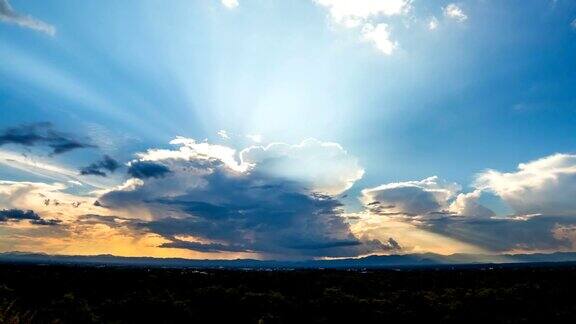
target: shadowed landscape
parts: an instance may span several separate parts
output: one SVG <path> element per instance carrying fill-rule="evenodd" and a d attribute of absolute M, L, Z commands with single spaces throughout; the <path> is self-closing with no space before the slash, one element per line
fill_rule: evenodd
<path fill-rule="evenodd" d="M 424 321 L 428 323 L 568 323 L 576 321 L 576 305 L 573 300 L 573 292 L 576 288 L 576 265 L 572 263 L 561 264 L 487 265 L 365 270 L 246 270 L 167 268 L 1 264 L 0 269 L 0 323 L 7 323 L 231 323 L 416 323 Z"/>

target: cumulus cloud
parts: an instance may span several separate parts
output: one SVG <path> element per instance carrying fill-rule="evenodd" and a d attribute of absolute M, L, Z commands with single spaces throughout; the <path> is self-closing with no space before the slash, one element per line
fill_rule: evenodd
<path fill-rule="evenodd" d="M 0 132 L 0 146 L 9 144 L 26 146 L 30 147 L 40 145 L 49 147 L 52 151 L 51 154 L 62 154 L 76 149 L 85 148 L 91 148 L 95 147 L 94 145 L 75 138 L 71 135 L 54 130 L 52 124 L 44 122 L 45 123 L 39 123 L 23 125 L 7 128 Z"/>
<path fill-rule="evenodd" d="M 464 12 L 457 4 L 451 3 L 446 6 L 443 11 L 445 16 L 456 20 L 459 22 L 463 22 L 467 20 L 469 18 L 468 17 Z"/>
<path fill-rule="evenodd" d="M 275 143 L 264 146 L 253 146 L 244 150 L 240 154 L 240 158 L 243 164 L 253 165 L 257 172 L 271 176 L 278 176 L 299 181 L 304 184 L 313 191 L 334 195 L 339 194 L 347 190 L 358 180 L 362 178 L 364 170 L 359 164 L 356 158 L 352 156 L 337 143 L 323 142 L 313 139 L 308 139 L 297 145 L 292 145 L 281 143 Z"/>
<path fill-rule="evenodd" d="M 127 208 L 145 210 L 152 219 L 139 222 L 135 227 L 160 235 L 168 241 L 160 247 L 190 249 L 197 251 L 252 252 L 267 255 L 277 255 L 297 257 L 310 256 L 352 256 L 387 247 L 390 243 L 364 242 L 353 234 L 345 221 L 341 203 L 330 194 L 339 193 L 347 189 L 363 172 L 356 163 L 338 144 L 309 140 L 297 145 L 274 144 L 264 147 L 255 146 L 242 151 L 238 154 L 231 148 L 180 138 L 172 143 L 181 146 L 175 150 L 150 150 L 141 154 L 135 163 L 150 162 L 166 167 L 170 172 L 161 177 L 148 177 L 139 179 L 131 185 L 104 194 L 99 200 L 104 205 L 117 210 Z"/>
<path fill-rule="evenodd" d="M 494 170 L 488 170 L 478 175 L 474 185 L 478 188 L 492 192 L 504 200 L 518 214 L 525 215 L 529 214 L 560 215 L 576 216 L 576 169 L 576 155 L 566 154 L 556 154 L 530 162 L 519 164 L 516 172 L 501 172 Z"/>
<path fill-rule="evenodd" d="M 81 169 L 80 172 L 81 175 L 93 175 L 105 177 L 107 175 L 106 171 L 113 172 L 119 168 L 120 168 L 120 164 L 115 160 L 106 154 L 102 159 L 102 160 L 94 162 L 91 164 Z"/>
<path fill-rule="evenodd" d="M 482 193 L 482 190 L 476 190 L 469 193 L 460 193 L 451 204 L 449 208 L 450 211 L 457 215 L 464 215 L 470 217 L 488 218 L 496 216 L 496 215 L 493 211 L 478 203 L 478 201 Z"/>
<path fill-rule="evenodd" d="M 385 184 L 377 187 L 362 190 L 361 201 L 371 212 L 384 215 L 426 216 L 430 216 L 440 214 L 447 214 L 450 201 L 461 188 L 457 184 L 441 181 L 438 177 L 434 176 L 418 181 L 410 181 Z"/>
<path fill-rule="evenodd" d="M 21 14 L 15 11 L 11 6 L 8 0 L 0 0 L 0 21 L 8 23 L 15 24 L 19 26 L 43 32 L 51 36 L 54 36 L 56 32 L 56 28 L 53 26 L 40 20 L 34 18 L 30 16 Z"/>
<path fill-rule="evenodd" d="M 570 25 L 572 28 L 572 29 L 576 30 L 576 17 L 570 24 Z"/>

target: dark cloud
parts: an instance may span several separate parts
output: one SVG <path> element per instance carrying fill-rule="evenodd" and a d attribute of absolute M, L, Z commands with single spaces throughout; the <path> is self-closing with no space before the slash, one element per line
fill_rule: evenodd
<path fill-rule="evenodd" d="M 91 148 L 95 147 L 94 145 L 74 138 L 70 135 L 62 132 L 55 131 L 51 123 L 37 123 L 8 128 L 0 132 L 0 146 L 8 144 L 21 145 L 30 147 L 33 146 L 47 146 L 52 150 L 51 154 L 59 154 L 82 148 Z"/>
<path fill-rule="evenodd" d="M 81 169 L 80 172 L 81 175 L 93 175 L 105 177 L 107 175 L 106 171 L 113 172 L 122 166 L 115 160 L 106 154 L 100 161 L 97 161 Z"/>
<path fill-rule="evenodd" d="M 205 243 L 185 241 L 176 239 L 172 239 L 174 240 L 171 242 L 161 244 L 159 247 L 164 248 L 170 248 L 187 249 L 202 252 L 250 252 L 241 246 L 229 245 L 215 243 L 211 243 L 205 244 Z"/>
<path fill-rule="evenodd" d="M 158 178 L 163 177 L 170 173 L 170 169 L 166 166 L 161 164 L 149 161 L 137 161 L 131 163 L 128 169 L 128 174 L 133 177 L 141 179 L 152 178 Z"/>
<path fill-rule="evenodd" d="M 41 218 L 38 214 L 31 210 L 10 209 L 0 210 L 0 222 L 15 221 L 29 220 L 32 224 L 39 225 L 57 225 L 62 221 L 52 219 L 48 220 Z"/>
<path fill-rule="evenodd" d="M 341 202 L 332 196 L 311 191 L 308 182 L 289 178 L 282 173 L 278 176 L 272 175 L 269 169 L 259 170 L 259 162 L 267 167 L 266 158 L 261 156 L 248 171 L 239 171 L 230 166 L 226 160 L 192 151 L 189 157 L 177 158 L 164 158 L 171 152 L 163 152 L 162 157 L 154 162 L 133 162 L 131 173 L 140 179 L 127 183 L 124 189 L 109 192 L 99 198 L 100 203 L 112 209 L 143 208 L 153 215 L 152 220 L 130 225 L 135 228 L 158 234 L 171 242 L 160 245 L 165 248 L 180 248 L 206 252 L 253 252 L 266 256 L 291 258 L 329 256 L 355 256 L 390 248 L 386 244 L 371 242 L 366 244 L 355 236 L 346 222 Z M 160 178 L 157 172 L 144 173 L 140 171 L 154 169 L 159 165 L 163 166 Z M 331 189 L 340 186 L 326 182 L 324 186 Z"/>
<path fill-rule="evenodd" d="M 61 222 L 61 220 L 53 219 L 41 219 L 39 220 L 32 220 L 31 223 L 35 225 L 54 226 L 59 225 Z"/>
<path fill-rule="evenodd" d="M 0 0 L 0 21 L 15 24 L 24 27 L 43 32 L 53 36 L 57 30 L 54 27 L 44 22 L 27 15 L 20 14 L 15 11 L 11 6 L 8 0 Z"/>
<path fill-rule="evenodd" d="M 576 225 L 576 218 L 569 216 L 540 215 L 524 218 L 489 218 L 447 217 L 427 220 L 421 225 L 424 229 L 495 252 L 507 252 L 516 250 L 523 251 L 538 251 L 570 249 L 575 245 L 576 235 L 564 235 L 567 233 L 555 232 L 564 229 L 570 229 Z"/>
<path fill-rule="evenodd" d="M 0 210 L 0 221 L 15 220 L 39 220 L 42 218 L 32 210 L 8 209 L 10 210 Z"/>

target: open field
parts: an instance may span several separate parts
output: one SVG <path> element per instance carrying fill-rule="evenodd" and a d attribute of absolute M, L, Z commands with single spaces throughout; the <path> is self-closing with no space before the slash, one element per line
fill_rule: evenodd
<path fill-rule="evenodd" d="M 480 323 L 573 323 L 576 319 L 576 303 L 573 297 L 576 290 L 576 265 L 497 266 L 482 266 L 470 268 L 436 268 L 420 269 L 353 271 L 340 270 L 246 271 L 114 267 L 54 266 L 2 264 L 0 268 L 0 323 L 86 323 L 95 322 L 118 323 L 220 323 L 331 323 L 338 322 L 361 323 L 407 323 L 411 322 Z"/>

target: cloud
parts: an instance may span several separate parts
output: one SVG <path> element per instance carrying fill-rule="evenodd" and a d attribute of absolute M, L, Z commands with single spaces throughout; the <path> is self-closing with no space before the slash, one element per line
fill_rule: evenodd
<path fill-rule="evenodd" d="M 576 155 L 566 154 L 556 154 L 530 162 L 519 164 L 517 172 L 501 172 L 494 170 L 488 170 L 479 174 L 474 184 L 478 189 L 490 191 L 498 196 L 510 206 L 519 215 L 535 214 L 576 216 L 576 167 Z"/>
<path fill-rule="evenodd" d="M 160 235 L 167 240 L 161 247 L 188 249 L 197 251 L 244 252 L 291 257 L 318 256 L 351 256 L 367 253 L 377 248 L 375 242 L 365 243 L 351 232 L 343 216 L 342 204 L 328 193 L 343 192 L 364 172 L 351 157 L 337 144 L 310 140 L 294 145 L 276 143 L 265 147 L 255 146 L 242 151 L 238 154 L 231 148 L 180 138 L 172 143 L 181 147 L 175 150 L 150 150 L 139 155 L 139 159 L 132 163 L 153 162 L 169 169 L 171 173 L 165 173 L 163 177 L 146 177 L 116 190 L 109 191 L 99 198 L 100 203 L 114 210 L 143 210 L 151 218 L 140 222 L 134 227 Z M 385 243 L 377 246 L 382 248 L 389 245 Z"/>
<path fill-rule="evenodd" d="M 422 216 L 432 216 L 434 215 L 448 213 L 449 202 L 461 188 L 457 184 L 440 181 L 438 177 L 434 176 L 418 181 L 410 181 L 385 184 L 377 187 L 362 190 L 360 199 L 367 208 L 367 209 L 376 214 L 389 215 Z"/>
<path fill-rule="evenodd" d="M 372 42 L 377 49 L 383 53 L 390 56 L 397 47 L 397 43 L 391 40 L 390 37 L 389 24 L 381 23 L 376 25 L 369 24 L 365 24 L 362 29 L 362 38 L 366 41 Z"/>
<path fill-rule="evenodd" d="M 434 30 L 438 28 L 439 24 L 439 22 L 437 18 L 433 16 L 433 17 L 430 18 L 428 25 L 428 29 L 430 30 Z"/>
<path fill-rule="evenodd" d="M 44 122 L 42 123 L 29 124 L 5 129 L 0 133 L 0 146 L 9 144 L 27 146 L 31 147 L 32 146 L 41 145 L 49 147 L 52 151 L 51 154 L 60 154 L 82 148 L 91 148 L 95 147 L 94 145 L 75 139 L 68 134 L 53 130 L 52 124 Z"/>
<path fill-rule="evenodd" d="M 478 203 L 478 201 L 482 193 L 482 190 L 476 190 L 469 193 L 460 193 L 456 198 L 451 204 L 449 208 L 450 211 L 457 215 L 464 215 L 469 217 L 484 218 L 490 218 L 496 216 L 496 215 L 493 211 Z"/>
<path fill-rule="evenodd" d="M 106 154 L 100 161 L 97 161 L 81 169 L 80 172 L 81 175 L 94 175 L 103 177 L 107 176 L 106 171 L 113 172 L 119 168 L 120 168 L 120 164 L 115 160 Z"/>
<path fill-rule="evenodd" d="M 378 18 L 383 17 L 399 16 L 406 15 L 411 9 L 412 0 L 358 0 L 354 1 L 342 0 L 315 0 L 316 3 L 327 8 L 331 17 L 335 23 L 350 28 L 360 27 L 360 34 L 362 40 L 370 42 L 382 53 L 390 56 L 397 47 L 397 43 L 391 40 L 390 27 L 387 23 L 377 22 Z"/>
<path fill-rule="evenodd" d="M 24 211 L 24 210 L 15 209 L 11 209 L 9 210 L 0 210 L 0 221 L 5 221 L 9 219 L 16 220 L 39 220 L 40 216 L 33 211 L 31 210 Z"/>
<path fill-rule="evenodd" d="M 430 220 L 420 224 L 420 228 L 478 246 L 490 252 L 501 253 L 551 252 L 560 251 L 571 251 L 574 245 L 574 237 L 572 230 L 576 225 L 576 219 L 568 216 L 534 216 L 525 218 L 468 218 L 464 217 L 456 218 L 445 218 Z"/>
<path fill-rule="evenodd" d="M 457 4 L 451 3 L 446 6 L 443 11 L 445 16 L 456 20 L 459 22 L 463 22 L 467 20 L 469 18 L 468 17 L 464 12 Z"/>
<path fill-rule="evenodd" d="M 38 214 L 31 210 L 9 209 L 0 210 L 0 223 L 11 221 L 17 221 L 28 220 L 31 224 L 38 225 L 46 225 L 50 226 L 57 225 L 61 222 L 59 220 L 53 219 L 48 220 L 41 218 Z"/>
<path fill-rule="evenodd" d="M 576 17 L 570 24 L 571 27 L 575 30 L 576 30 Z"/>
<path fill-rule="evenodd" d="M 381 16 L 389 16 L 405 14 L 411 9 L 411 0 L 357 0 L 353 1 L 345 0 L 315 0 L 315 2 L 327 8 L 328 8 L 331 17 L 338 23 L 350 27 L 355 27 L 360 25 L 366 21 L 369 18 Z"/>
<path fill-rule="evenodd" d="M 272 176 L 278 176 L 298 181 L 313 191 L 331 195 L 337 195 L 347 190 L 358 180 L 362 178 L 364 170 L 359 164 L 356 158 L 352 156 L 337 143 L 319 141 L 315 139 L 307 139 L 299 144 L 293 145 L 281 143 L 273 143 L 266 146 L 252 146 L 240 152 L 240 158 L 243 164 L 251 165 L 260 173 Z"/>
<path fill-rule="evenodd" d="M 238 0 L 221 0 L 222 5 L 229 9 L 233 9 L 239 6 L 239 4 Z"/>
<path fill-rule="evenodd" d="M 217 132 L 218 136 L 219 136 L 223 139 L 228 140 L 230 139 L 230 137 L 226 130 L 220 130 Z"/>
<path fill-rule="evenodd" d="M 13 10 L 8 0 L 0 0 L 0 21 L 8 23 L 15 24 L 19 26 L 43 32 L 51 36 L 54 36 L 56 32 L 56 28 L 51 25 L 27 15 L 20 14 Z"/>
<path fill-rule="evenodd" d="M 147 161 L 135 161 L 130 163 L 128 170 L 128 174 L 134 178 L 140 179 L 153 178 L 160 178 L 165 176 L 171 172 L 167 166 L 158 163 Z"/>

